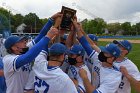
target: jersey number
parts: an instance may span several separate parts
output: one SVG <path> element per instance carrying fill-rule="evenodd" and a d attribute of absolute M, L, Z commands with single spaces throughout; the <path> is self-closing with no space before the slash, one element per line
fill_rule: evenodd
<path fill-rule="evenodd" d="M 44 87 L 45 87 L 45 89 L 43 93 L 47 93 L 49 89 L 49 85 L 44 81 L 40 79 L 36 76 L 35 77 L 35 81 L 34 86 L 39 88 Z M 39 93 L 40 92 L 36 89 L 35 88 L 35 93 Z"/>
<path fill-rule="evenodd" d="M 122 76 L 122 80 L 119 86 L 120 89 L 123 89 L 124 83 L 123 81 L 124 77 L 125 76 Z"/>

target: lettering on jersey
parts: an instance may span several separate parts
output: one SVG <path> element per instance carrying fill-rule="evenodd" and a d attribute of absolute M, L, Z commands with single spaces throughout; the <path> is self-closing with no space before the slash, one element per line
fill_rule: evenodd
<path fill-rule="evenodd" d="M 93 74 L 94 80 L 95 80 L 97 81 L 93 81 L 97 83 L 95 84 L 97 88 L 98 87 L 100 86 L 100 68 L 96 66 L 94 66 L 94 70 Z"/>
<path fill-rule="evenodd" d="M 74 76 L 75 79 L 77 75 L 77 72 L 75 68 L 71 66 L 70 65 L 70 69 L 72 73 Z"/>
<path fill-rule="evenodd" d="M 22 71 L 29 71 L 30 72 L 32 68 L 30 63 L 27 64 L 23 66 L 22 67 Z"/>
<path fill-rule="evenodd" d="M 47 93 L 49 89 L 49 85 L 44 81 L 40 79 L 36 76 L 35 75 L 35 80 L 34 84 L 35 88 L 35 93 L 40 93 L 38 89 L 43 89 L 44 92 L 42 93 Z"/>
<path fill-rule="evenodd" d="M 119 86 L 120 89 L 123 89 L 124 83 L 123 81 L 124 77 L 123 75 L 122 78 L 121 82 Z"/>

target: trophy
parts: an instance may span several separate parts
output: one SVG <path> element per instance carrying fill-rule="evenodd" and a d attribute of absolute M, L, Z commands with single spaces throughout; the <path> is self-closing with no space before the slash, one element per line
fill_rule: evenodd
<path fill-rule="evenodd" d="M 72 21 L 71 20 L 74 16 L 76 14 L 76 10 L 63 6 L 62 7 L 61 13 L 63 14 L 61 25 L 60 24 L 61 29 L 64 29 L 69 31 L 71 27 Z"/>

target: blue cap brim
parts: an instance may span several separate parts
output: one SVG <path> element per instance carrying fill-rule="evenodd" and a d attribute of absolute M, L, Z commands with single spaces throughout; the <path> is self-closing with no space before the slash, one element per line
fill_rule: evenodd
<path fill-rule="evenodd" d="M 110 53 L 106 48 L 106 47 L 101 46 L 98 48 L 100 48 L 102 52 L 109 53 Z"/>
<path fill-rule="evenodd" d="M 116 39 L 115 44 L 118 44 L 125 48 L 125 47 L 122 43 L 121 41 L 117 41 Z"/>
<path fill-rule="evenodd" d="M 23 39 L 27 40 L 29 38 L 26 36 L 24 36 L 20 38 L 16 41 L 16 43 L 22 41 L 20 40 L 25 40 Z"/>
<path fill-rule="evenodd" d="M 72 54 L 76 55 L 76 53 L 75 53 L 70 50 L 69 49 L 68 54 Z"/>

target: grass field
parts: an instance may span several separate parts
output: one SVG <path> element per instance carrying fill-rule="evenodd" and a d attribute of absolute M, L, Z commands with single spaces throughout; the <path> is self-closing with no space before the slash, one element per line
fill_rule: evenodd
<path fill-rule="evenodd" d="M 140 72 L 140 44 L 132 44 L 133 46 L 132 51 L 128 54 L 128 58 L 137 65 L 137 66 Z M 103 46 L 109 43 L 110 42 L 105 42 L 101 41 L 97 44 L 99 44 L 99 46 Z M 132 92 L 130 93 L 136 93 L 132 88 Z"/>

